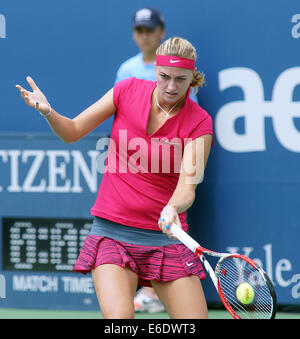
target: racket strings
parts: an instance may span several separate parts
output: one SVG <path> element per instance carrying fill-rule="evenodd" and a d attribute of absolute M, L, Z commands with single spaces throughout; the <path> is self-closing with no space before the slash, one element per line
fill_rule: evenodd
<path fill-rule="evenodd" d="M 226 304 L 237 316 L 241 318 L 263 319 L 271 317 L 273 309 L 273 299 L 268 285 L 262 274 L 245 260 L 237 257 L 228 257 L 222 261 L 219 267 L 219 286 L 220 292 L 223 296 Z M 243 283 L 248 283 L 252 286 L 254 293 L 253 301 L 247 303 L 243 303 L 238 300 L 236 293 L 238 286 Z"/>

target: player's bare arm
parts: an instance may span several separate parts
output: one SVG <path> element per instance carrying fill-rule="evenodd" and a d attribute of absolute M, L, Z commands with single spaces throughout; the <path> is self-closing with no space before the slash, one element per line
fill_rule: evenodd
<path fill-rule="evenodd" d="M 179 225 L 181 225 L 178 215 L 179 214 L 185 211 L 192 206 L 195 198 L 195 191 L 198 184 L 203 177 L 205 168 L 209 155 L 212 142 L 212 135 L 204 135 L 189 143 L 185 146 L 179 179 L 175 190 L 170 200 L 161 213 L 162 217 L 159 221 L 159 226 L 163 232 L 168 234 L 169 237 L 171 237 L 170 229 L 165 227 L 166 225 L 170 225 L 174 222 Z"/>
<path fill-rule="evenodd" d="M 113 100 L 113 89 L 109 90 L 105 95 L 73 119 L 71 119 L 60 114 L 52 108 L 43 92 L 39 88 L 31 77 L 25 78 L 33 91 L 29 91 L 19 85 L 16 86 L 20 92 L 22 97 L 27 105 L 39 111 L 47 120 L 51 128 L 56 135 L 60 137 L 63 141 L 68 143 L 77 141 L 90 132 L 115 113 L 116 109 Z"/>

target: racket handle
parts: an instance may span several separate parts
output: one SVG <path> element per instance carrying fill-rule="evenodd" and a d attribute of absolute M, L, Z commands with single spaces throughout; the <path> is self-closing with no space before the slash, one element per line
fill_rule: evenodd
<path fill-rule="evenodd" d="M 200 246 L 199 244 L 180 227 L 177 224 L 173 223 L 170 228 L 171 233 L 178 239 L 187 247 L 193 252 L 195 253 L 197 248 Z"/>

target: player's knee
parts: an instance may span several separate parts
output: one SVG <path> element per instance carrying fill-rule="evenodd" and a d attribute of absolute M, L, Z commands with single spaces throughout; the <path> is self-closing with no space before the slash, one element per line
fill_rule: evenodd
<path fill-rule="evenodd" d="M 109 304 L 107 303 L 100 303 L 100 307 L 102 314 L 103 318 L 108 319 L 130 319 L 134 318 L 135 313 L 134 312 L 134 306 L 132 301 L 132 305 L 127 302 L 128 303 L 122 302 L 110 302 Z"/>

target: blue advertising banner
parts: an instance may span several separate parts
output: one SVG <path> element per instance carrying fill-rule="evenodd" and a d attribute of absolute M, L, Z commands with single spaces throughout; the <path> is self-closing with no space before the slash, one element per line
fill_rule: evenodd
<path fill-rule="evenodd" d="M 72 272 L 73 266 L 85 239 L 91 228 L 92 217 L 90 213 L 90 209 L 94 203 L 103 172 L 105 157 L 101 158 L 102 151 L 97 150 L 97 143 L 100 137 L 87 137 L 76 144 L 65 144 L 53 135 L 36 136 L 32 135 L 6 136 L 1 135 L 0 139 L 1 145 L 1 164 L 0 168 L 1 186 L 0 224 L 1 228 L 0 239 L 0 269 L 2 280 L 2 292 L 1 306 L 12 307 L 74 309 L 99 309 L 91 277 Z"/>
<path fill-rule="evenodd" d="M 36 266 L 26 270 L 11 266 L 14 260 L 25 259 L 22 247 L 9 249 L 9 260 L 4 256 L 4 239 L 36 241 L 30 245 L 26 259 L 50 261 L 60 249 L 45 251 L 38 243 L 40 237 L 60 236 L 59 241 L 80 241 L 80 230 L 87 231 L 90 218 L 89 210 L 95 200 L 101 177 L 97 167 L 99 156 L 97 145 L 98 136 L 109 135 L 112 119 L 105 122 L 89 136 L 74 144 L 65 144 L 49 133 L 49 125 L 36 112 L 24 105 L 15 87 L 16 83 L 27 87 L 25 77 L 30 74 L 45 93 L 53 108 L 65 116 L 72 118 L 98 99 L 113 86 L 117 69 L 121 63 L 139 52 L 132 38 L 131 23 L 133 11 L 149 4 L 138 0 L 127 2 L 119 0 L 90 1 L 86 3 L 76 0 L 71 2 L 30 0 L 24 3 L 1 2 L 0 9 L 0 219 L 1 224 L 0 243 L 0 307 L 33 307 L 98 309 L 90 277 L 56 269 L 42 271 Z M 171 3 L 152 0 L 151 6 L 159 8 L 165 17 L 167 37 L 180 36 L 192 41 L 198 52 L 197 68 L 206 74 L 206 85 L 198 91 L 199 104 L 212 115 L 214 126 L 214 141 L 203 182 L 197 189 L 197 197 L 189 212 L 190 231 L 204 247 L 223 252 L 227 250 L 247 255 L 259 262 L 274 282 L 279 304 L 300 305 L 300 265 L 299 261 L 300 217 L 299 199 L 300 183 L 300 11 L 298 0 L 208 1 L 191 0 L 188 5 L 177 0 Z M 204 282 L 207 301 L 217 302 L 218 298 L 209 279 Z M 64 229 L 57 226 L 64 223 L 74 226 Z M 67 254 L 68 243 L 62 243 L 61 247 Z M 29 225 L 25 231 L 22 227 L 22 222 Z"/>

